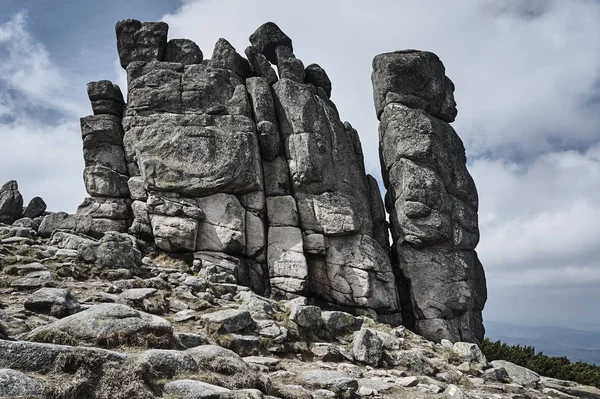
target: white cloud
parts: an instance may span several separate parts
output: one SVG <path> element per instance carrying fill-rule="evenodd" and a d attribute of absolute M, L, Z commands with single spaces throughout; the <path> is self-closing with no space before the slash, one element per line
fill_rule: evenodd
<path fill-rule="evenodd" d="M 82 177 L 83 164 L 78 118 L 90 111 L 87 99 L 81 97 L 73 86 L 78 80 L 71 76 L 66 76 L 53 61 L 45 47 L 31 36 L 27 29 L 26 13 L 18 13 L 0 26 L 0 95 L 0 158 L 2 166 L 0 170 L 0 184 L 12 179 L 18 180 L 25 202 L 35 196 L 43 196 L 50 209 L 74 211 L 84 197 Z"/>

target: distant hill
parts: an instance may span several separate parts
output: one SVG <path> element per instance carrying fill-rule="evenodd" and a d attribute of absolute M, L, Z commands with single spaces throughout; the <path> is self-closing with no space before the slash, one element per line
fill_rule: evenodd
<path fill-rule="evenodd" d="M 511 345 L 526 345 L 535 347 L 537 352 L 542 352 L 549 356 L 567 356 L 572 362 L 579 361 L 600 365 L 600 331 L 587 331 L 557 327 L 533 327 L 501 322 L 485 321 L 486 335 L 492 341 L 500 340 Z"/>

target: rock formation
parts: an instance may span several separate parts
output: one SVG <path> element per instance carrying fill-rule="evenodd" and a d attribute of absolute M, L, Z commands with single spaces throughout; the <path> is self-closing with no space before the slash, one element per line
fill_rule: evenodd
<path fill-rule="evenodd" d="M 384 208 L 373 177 L 365 175 L 363 156 L 357 133 L 350 124 L 341 122 L 335 105 L 330 101 L 331 83 L 324 70 L 315 63 L 306 67 L 293 53 L 292 41 L 274 23 L 266 23 L 251 35 L 246 60 L 224 39 L 219 39 L 210 59 L 204 59 L 202 52 L 192 41 L 180 39 L 167 40 L 167 24 L 124 20 L 116 25 L 119 58 L 127 72 L 128 88 L 126 105 L 117 86 L 105 80 L 87 85 L 94 114 L 81 119 L 85 164 L 84 180 L 90 197 L 78 208 L 79 231 L 96 237 L 109 230 L 128 232 L 153 241 L 163 251 L 192 253 L 202 264 L 202 274 L 212 281 L 240 283 L 279 299 L 306 295 L 330 306 L 355 311 L 373 311 L 397 325 L 400 321 L 397 289 L 389 258 Z"/>
<path fill-rule="evenodd" d="M 366 174 L 358 132 L 341 118 L 331 98 L 332 84 L 326 72 L 317 64 L 306 65 L 295 56 L 292 40 L 274 23 L 263 24 L 251 36 L 243 58 L 227 40 L 219 38 L 209 59 L 191 39 L 168 39 L 168 24 L 124 19 L 116 24 L 117 48 L 121 64 L 127 73 L 127 102 L 118 86 L 105 79 L 86 85 L 94 114 L 81 118 L 85 185 L 88 195 L 73 216 L 60 212 L 45 216 L 33 230 L 28 224 L 11 228 L 11 235 L 63 239 L 52 233 L 65 229 L 79 234 L 71 243 L 97 238 L 108 247 L 129 234 L 161 251 L 193 257 L 199 277 L 211 283 L 244 285 L 261 295 L 277 299 L 309 298 L 311 305 L 370 316 L 395 326 L 402 324 L 430 339 L 478 342 L 484 337 L 481 313 L 486 298 L 484 273 L 474 249 L 478 242 L 477 193 L 467 170 L 463 144 L 449 124 L 456 116 L 452 82 L 445 75 L 444 66 L 433 53 L 407 51 L 376 56 L 373 75 L 375 105 L 379 119 L 381 159 L 393 242 L 390 249 L 387 216 L 376 179 Z M 8 182 L 0 192 L 1 217 L 10 224 L 23 214 L 31 220 L 46 211 L 42 199 L 34 199 L 24 212 L 15 182 Z"/>
<path fill-rule="evenodd" d="M 386 202 L 391 224 L 394 257 L 405 325 L 424 336 L 437 341 L 444 338 L 474 342 L 482 341 L 484 334 L 481 312 L 487 298 L 484 271 L 474 250 L 479 240 L 477 215 L 478 197 L 474 183 L 466 168 L 465 151 L 462 142 L 449 123 L 454 121 L 457 113 L 453 95 L 454 85 L 446 75 L 443 64 L 434 53 L 409 50 L 378 55 L 374 60 L 372 77 L 376 112 L 379 119 L 380 155 L 385 185 L 387 189 Z"/>

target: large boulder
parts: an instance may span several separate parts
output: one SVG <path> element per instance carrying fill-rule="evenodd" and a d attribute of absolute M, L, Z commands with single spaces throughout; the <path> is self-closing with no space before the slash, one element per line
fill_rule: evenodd
<path fill-rule="evenodd" d="M 18 189 L 18 185 L 16 181 L 12 180 L 5 183 L 0 189 L 0 223 L 4 223 L 11 224 L 15 221 L 20 218 L 23 210 L 23 199 Z"/>
<path fill-rule="evenodd" d="M 110 362 L 118 364 L 123 364 L 129 359 L 129 355 L 123 353 L 97 348 L 79 347 L 22 341 L 18 341 L 0 340 L 0 352 L 2 355 L 0 358 L 0 367 L 9 367 L 18 370 L 45 374 L 57 369 L 62 361 L 69 358 L 77 358 L 86 359 L 91 364 L 105 363 Z"/>
<path fill-rule="evenodd" d="M 105 304 L 93 306 L 86 310 L 59 320 L 51 324 L 39 327 L 27 334 L 27 339 L 31 341 L 61 344 L 74 344 L 107 347 L 115 347 L 125 344 L 132 346 L 144 346 L 160 348 L 168 348 L 174 346 L 173 329 L 169 322 L 159 317 L 138 311 L 128 306 L 119 304 Z"/>

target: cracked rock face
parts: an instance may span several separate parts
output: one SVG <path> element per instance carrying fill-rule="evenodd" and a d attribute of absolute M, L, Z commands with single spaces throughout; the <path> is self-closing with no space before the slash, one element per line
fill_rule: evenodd
<path fill-rule="evenodd" d="M 484 335 L 481 312 L 487 297 L 483 268 L 474 250 L 479 240 L 477 213 L 478 199 L 474 182 L 467 170 L 464 146 L 455 131 L 448 123 L 453 121 L 456 114 L 452 83 L 445 75 L 444 66 L 434 54 L 420 51 L 406 51 L 377 55 L 374 60 L 372 76 L 376 111 L 379 118 L 380 155 L 382 163 L 396 261 L 405 324 L 429 339 L 437 341 L 445 338 L 454 341 L 480 342 Z"/>

